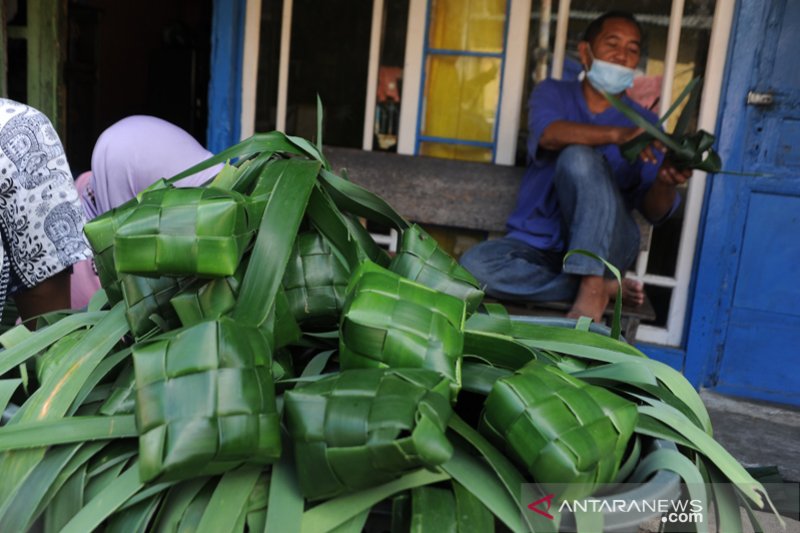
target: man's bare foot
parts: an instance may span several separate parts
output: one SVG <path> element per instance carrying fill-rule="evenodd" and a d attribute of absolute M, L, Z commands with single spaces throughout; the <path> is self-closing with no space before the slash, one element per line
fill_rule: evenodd
<path fill-rule="evenodd" d="M 574 302 L 572 307 L 566 316 L 569 318 L 578 318 L 582 316 L 586 316 L 598 323 L 603 323 L 603 313 L 610 299 L 608 290 L 605 279 L 601 276 L 584 276 L 579 287 L 578 294 Z"/>
<path fill-rule="evenodd" d="M 644 288 L 642 282 L 634 279 L 624 278 L 622 282 L 622 297 L 623 303 L 634 307 L 643 304 L 645 297 Z M 610 300 L 616 300 L 618 284 L 617 280 L 605 280 L 606 288 L 609 294 Z"/>

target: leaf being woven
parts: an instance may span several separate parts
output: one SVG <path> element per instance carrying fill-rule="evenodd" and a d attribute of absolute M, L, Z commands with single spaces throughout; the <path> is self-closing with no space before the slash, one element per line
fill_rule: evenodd
<path fill-rule="evenodd" d="M 242 462 L 272 463 L 280 455 L 279 418 L 276 410 L 271 368 L 271 349 L 261 332 L 255 327 L 243 326 L 227 317 L 214 321 L 208 321 L 133 347 L 136 384 L 136 420 L 139 433 L 140 473 L 142 481 L 182 479 L 196 476 L 203 468 L 222 470 Z"/>
<path fill-rule="evenodd" d="M 460 372 L 464 338 L 465 303 L 461 300 L 411 281 L 366 260 L 356 271 L 351 279 L 340 328 L 340 362 L 343 368 L 423 368 L 439 372 L 452 382 L 453 399 L 460 386 Z"/>
<path fill-rule="evenodd" d="M 487 399 L 479 427 L 481 432 L 496 443 L 529 472 L 535 481 L 544 484 L 569 484 L 568 488 L 560 490 L 559 497 L 580 499 L 592 493 L 598 484 L 611 482 L 616 474 L 637 421 L 637 406 L 603 388 L 590 385 L 561 371 L 556 367 L 533 360 L 513 375 L 497 381 Z"/>
<path fill-rule="evenodd" d="M 114 260 L 118 271 L 144 275 L 195 275 L 203 277 L 225 277 L 234 273 L 254 232 L 247 199 L 238 193 L 212 188 L 185 188 L 181 189 L 162 189 L 145 192 L 132 214 L 122 222 L 115 237 Z"/>
<path fill-rule="evenodd" d="M 448 400 L 449 382 L 434 372 L 418 369 L 387 370 L 381 369 L 348 370 L 316 382 L 293 389 L 285 394 L 286 422 L 294 443 L 295 458 L 301 489 L 307 498 L 314 500 L 385 483 L 419 467 L 434 467 L 447 461 L 452 454 L 452 447 L 445 435 L 446 426 L 452 413 Z"/>
<path fill-rule="evenodd" d="M 441 249 L 436 241 L 421 228 L 417 225 L 413 225 L 403 232 L 399 250 L 389 267 L 391 271 L 438 291 L 454 296 L 466 302 L 468 316 L 474 312 L 483 299 L 483 294 L 476 279 L 453 258 Z"/>

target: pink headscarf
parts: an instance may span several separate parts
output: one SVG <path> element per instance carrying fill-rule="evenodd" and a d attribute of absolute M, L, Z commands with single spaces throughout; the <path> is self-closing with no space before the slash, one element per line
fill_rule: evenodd
<path fill-rule="evenodd" d="M 100 289 L 100 282 L 94 270 L 94 264 L 93 259 L 89 258 L 78 262 L 74 264 L 70 280 L 71 309 L 79 309 L 86 306 L 95 292 Z M 81 174 L 75 181 L 75 186 L 81 199 L 85 212 L 86 210 L 86 199 L 87 189 L 93 173 L 87 171 Z"/>
<path fill-rule="evenodd" d="M 184 130 L 164 120 L 150 116 L 137 115 L 122 119 L 105 130 L 99 137 L 92 154 L 92 175 L 89 188 L 94 200 L 84 197 L 84 207 L 88 218 L 91 219 L 127 201 L 160 178 L 168 178 L 208 158 L 213 155 Z M 217 174 L 223 165 L 215 166 L 178 182 L 176 186 L 185 187 L 201 185 Z"/>
<path fill-rule="evenodd" d="M 86 214 L 89 220 L 126 202 L 148 186 L 162 177 L 168 178 L 214 155 L 205 149 L 190 135 L 180 128 L 164 120 L 150 116 L 131 116 L 118 121 L 103 132 L 95 145 L 92 157 L 92 171 L 83 173 L 75 182 Z M 91 297 L 100 287 L 92 261 L 86 260 L 75 265 L 71 279 L 71 302 L 73 310 L 87 305 Z M 176 186 L 185 187 L 203 185 L 223 168 L 220 164 L 176 182 Z"/>

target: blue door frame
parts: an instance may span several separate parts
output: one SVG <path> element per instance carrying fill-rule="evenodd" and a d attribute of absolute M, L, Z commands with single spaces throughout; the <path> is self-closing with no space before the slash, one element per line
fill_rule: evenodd
<path fill-rule="evenodd" d="M 207 147 L 211 152 L 216 153 L 238 142 L 241 129 L 241 103 L 244 38 L 244 28 L 247 0 L 214 0 L 213 5 L 211 46 L 212 50 L 209 89 L 209 111 L 207 133 Z"/>

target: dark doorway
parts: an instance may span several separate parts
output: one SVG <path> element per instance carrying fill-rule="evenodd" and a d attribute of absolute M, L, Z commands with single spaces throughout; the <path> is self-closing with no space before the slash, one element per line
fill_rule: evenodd
<path fill-rule="evenodd" d="M 325 129 L 324 142 L 333 146 L 362 147 L 365 99 L 372 7 L 372 0 L 330 0 L 323 2 L 316 0 L 295 0 L 293 12 L 286 131 L 310 139 L 316 137 L 316 98 L 318 93 L 324 104 L 326 123 L 337 126 Z"/>
<path fill-rule="evenodd" d="M 67 50 L 65 73 L 67 100 L 67 124 L 65 146 L 74 175 L 90 168 L 92 149 L 97 138 L 104 129 L 124 117 L 135 114 L 149 114 L 165 119 L 185 129 L 202 144 L 206 145 L 207 99 L 211 43 L 212 0 L 140 0 L 136 2 L 120 2 L 112 0 L 69 0 Z"/>

